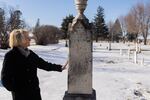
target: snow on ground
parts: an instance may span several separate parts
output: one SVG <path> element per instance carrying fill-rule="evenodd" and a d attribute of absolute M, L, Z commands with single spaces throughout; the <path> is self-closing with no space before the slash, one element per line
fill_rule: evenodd
<path fill-rule="evenodd" d="M 98 43 L 94 43 L 93 46 L 93 87 L 96 91 L 97 100 L 150 100 L 150 77 L 149 79 L 150 73 L 150 47 L 148 44 L 147 46 L 141 45 L 141 47 L 143 51 L 139 54 L 138 55 L 138 64 L 135 64 L 133 58 L 134 55 L 132 50 L 131 52 L 130 59 L 128 56 L 128 50 L 129 48 L 133 50 L 135 48 L 134 44 L 130 43 L 123 44 L 121 43 L 112 43 L 112 50 L 110 51 L 107 50 L 108 43 L 104 42 L 100 42 Z M 45 100 L 62 100 L 64 94 L 67 89 L 67 70 L 63 71 L 62 73 L 56 72 L 47 72 L 43 70 L 38 70 L 38 75 L 40 80 L 40 84 L 42 99 Z M 65 62 L 68 58 L 68 52 L 69 52 L 68 48 L 64 47 L 65 43 L 64 41 L 60 41 L 60 42 L 61 43 L 52 45 L 44 46 L 33 45 L 29 47 L 31 49 L 44 59 L 51 62 L 60 64 L 64 64 Z M 11 95 L 0 83 L 0 100 L 11 100 Z M 0 72 L 2 67 L 3 58 L 5 54 L 8 50 L 1 50 L 0 48 Z M 141 62 L 144 57 L 144 65 L 141 65 Z M 122 49 L 122 55 L 120 55 L 120 49 Z"/>

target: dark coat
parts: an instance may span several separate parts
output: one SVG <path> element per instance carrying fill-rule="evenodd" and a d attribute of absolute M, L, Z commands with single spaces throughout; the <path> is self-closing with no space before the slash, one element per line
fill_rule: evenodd
<path fill-rule="evenodd" d="M 49 63 L 45 61 L 32 51 L 30 49 L 30 53 L 28 57 L 23 56 L 17 47 L 15 47 L 12 49 L 7 53 L 6 54 L 4 58 L 3 66 L 1 74 L 2 83 L 6 89 L 13 92 L 13 94 L 16 93 L 27 92 L 32 91 L 31 93 L 31 95 L 33 91 L 38 91 L 38 95 L 40 91 L 39 86 L 39 81 L 37 75 L 37 68 L 43 69 L 47 71 L 57 71 L 61 72 L 62 71 L 61 67 L 62 67 L 61 65 L 57 65 L 55 64 Z M 13 99 L 16 100 L 18 99 Z"/>

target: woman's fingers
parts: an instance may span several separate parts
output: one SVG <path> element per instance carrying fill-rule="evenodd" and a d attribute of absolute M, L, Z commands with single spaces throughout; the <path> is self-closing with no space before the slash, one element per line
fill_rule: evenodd
<path fill-rule="evenodd" d="M 62 68 L 63 70 L 68 68 L 67 67 L 67 66 L 69 62 L 67 59 L 67 61 L 63 67 Z"/>

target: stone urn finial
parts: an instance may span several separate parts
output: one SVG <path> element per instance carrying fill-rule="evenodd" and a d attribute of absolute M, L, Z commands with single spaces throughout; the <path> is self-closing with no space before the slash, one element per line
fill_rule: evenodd
<path fill-rule="evenodd" d="M 85 8 L 86 10 L 87 2 L 89 0 L 74 0 L 75 2 L 76 7 L 78 14 L 79 15 L 83 15 Z"/>

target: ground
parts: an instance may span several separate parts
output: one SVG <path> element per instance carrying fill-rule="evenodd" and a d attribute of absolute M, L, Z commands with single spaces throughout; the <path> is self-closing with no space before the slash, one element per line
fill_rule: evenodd
<path fill-rule="evenodd" d="M 150 100 L 150 77 L 149 79 L 150 73 L 150 47 L 148 44 L 147 46 L 141 45 L 141 47 L 143 51 L 139 54 L 137 54 L 137 64 L 135 64 L 133 59 L 134 55 L 133 51 L 130 52 L 130 56 L 128 56 L 128 49 L 134 50 L 136 46 L 132 43 L 125 43 L 127 44 L 119 43 L 112 43 L 112 49 L 111 51 L 107 50 L 108 44 L 107 42 L 101 42 L 95 43 L 94 41 L 93 46 L 93 87 L 96 91 L 97 100 Z M 67 89 L 67 70 L 66 70 L 61 73 L 57 72 L 47 72 L 43 70 L 38 70 L 38 76 L 40 81 L 40 85 L 42 97 L 43 100 L 62 100 L 64 94 Z M 65 47 L 65 41 L 60 41 L 60 43 L 59 44 L 44 46 L 35 45 L 31 45 L 29 48 L 31 49 L 44 59 L 50 62 L 61 64 L 65 64 L 68 58 L 68 54 L 69 52 L 67 47 Z M 0 100 L 11 100 L 11 95 L 0 83 Z M 8 50 L 4 50 L 0 49 L 0 72 L 2 67 L 3 58 L 5 54 Z M 143 64 L 141 63 L 144 58 L 144 62 Z M 121 55 L 120 51 L 122 51 Z"/>

